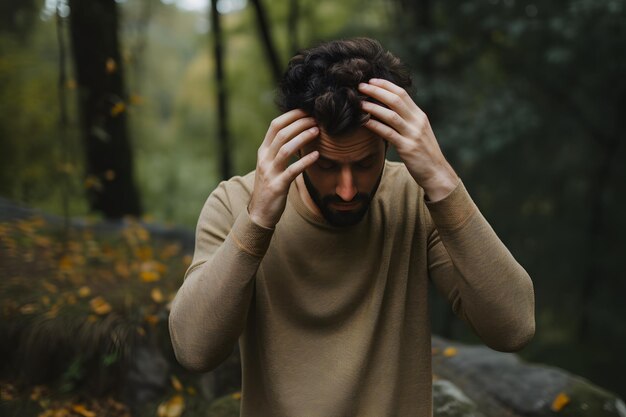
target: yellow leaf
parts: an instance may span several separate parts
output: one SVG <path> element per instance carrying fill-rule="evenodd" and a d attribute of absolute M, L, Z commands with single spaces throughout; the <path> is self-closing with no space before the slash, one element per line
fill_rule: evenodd
<path fill-rule="evenodd" d="M 160 277 L 158 273 L 154 271 L 142 271 L 140 274 L 141 280 L 145 282 L 152 282 L 157 281 L 161 278 Z"/>
<path fill-rule="evenodd" d="M 179 392 L 183 390 L 183 386 L 179 379 L 174 375 L 172 375 L 171 378 L 171 382 L 174 389 Z"/>
<path fill-rule="evenodd" d="M 73 79 L 69 79 L 66 84 L 66 87 L 71 90 L 72 90 L 76 89 L 77 85 L 76 81 Z"/>
<path fill-rule="evenodd" d="M 152 248 L 148 246 L 144 246 L 136 248 L 135 253 L 136 257 L 138 258 L 142 261 L 147 261 L 151 259 L 152 259 L 153 254 L 152 252 Z"/>
<path fill-rule="evenodd" d="M 67 255 L 64 255 L 59 261 L 59 269 L 63 271 L 66 271 L 72 269 L 73 265 L 71 258 Z"/>
<path fill-rule="evenodd" d="M 192 386 L 188 386 L 186 390 L 189 395 L 194 396 L 197 394 L 196 389 Z"/>
<path fill-rule="evenodd" d="M 41 299 L 42 303 L 46 306 L 50 305 L 51 299 L 50 301 L 50 297 L 46 295 L 46 296 L 41 297 Z"/>
<path fill-rule="evenodd" d="M 150 238 L 150 233 L 146 228 L 139 226 L 138 226 L 135 231 L 139 239 L 144 242 L 149 240 Z"/>
<path fill-rule="evenodd" d="M 173 243 L 175 244 L 170 244 L 164 247 L 161 252 L 160 254 L 160 258 L 166 260 L 174 256 L 178 255 L 181 249 L 181 245 L 178 243 Z"/>
<path fill-rule="evenodd" d="M 43 236 L 36 236 L 34 239 L 35 244 L 38 246 L 46 248 L 50 247 L 51 243 L 52 243 L 51 239 Z"/>
<path fill-rule="evenodd" d="M 31 314 L 35 312 L 37 308 L 35 304 L 26 304 L 22 306 L 21 306 L 19 310 L 21 314 Z"/>
<path fill-rule="evenodd" d="M 171 399 L 166 402 L 160 404 L 157 410 L 157 417 L 180 417 L 183 412 L 185 407 L 184 398 L 180 395 L 176 394 Z"/>
<path fill-rule="evenodd" d="M 128 278 L 130 275 L 130 270 L 128 266 L 125 262 L 119 261 L 115 263 L 115 270 L 118 275 L 124 278 Z"/>
<path fill-rule="evenodd" d="M 59 310 L 59 306 L 57 305 L 53 305 L 48 312 L 44 313 L 46 317 L 51 319 L 56 317 L 58 314 Z"/>
<path fill-rule="evenodd" d="M 117 66 L 116 61 L 112 58 L 108 58 L 105 65 L 106 71 L 107 74 L 111 74 L 117 71 Z"/>
<path fill-rule="evenodd" d="M 99 315 L 104 315 L 108 313 L 112 310 L 111 305 L 104 300 L 101 296 L 97 296 L 99 297 L 96 297 L 90 301 L 90 305 L 92 310 L 95 313 Z"/>
<path fill-rule="evenodd" d="M 184 265 L 189 266 L 191 264 L 192 260 L 193 259 L 191 255 L 185 255 L 182 260 Z"/>
<path fill-rule="evenodd" d="M 231 397 L 236 400 L 240 400 L 241 398 L 241 392 L 236 392 L 232 394 L 231 393 Z"/>
<path fill-rule="evenodd" d="M 446 357 L 451 357 L 455 356 L 458 353 L 456 348 L 452 347 L 448 347 L 443 351 L 443 355 Z"/>
<path fill-rule="evenodd" d="M 551 406 L 551 410 L 557 412 L 562 410 L 570 401 L 570 400 L 569 396 L 562 392 L 557 395 L 557 396 L 554 400 Z"/>
<path fill-rule="evenodd" d="M 88 175 L 90 176 L 87 176 L 84 183 L 84 187 L 87 189 L 91 189 L 100 190 L 102 189 L 102 184 L 99 178 L 98 177 L 93 175 Z"/>
<path fill-rule="evenodd" d="M 57 293 L 58 291 L 57 287 L 53 284 L 46 281 L 42 281 L 42 284 L 45 289 L 51 293 Z"/>
<path fill-rule="evenodd" d="M 153 325 L 153 326 L 157 324 L 159 320 L 158 316 L 154 315 L 146 315 L 144 318 L 146 322 L 147 322 L 151 325 Z"/>
<path fill-rule="evenodd" d="M 139 105 L 143 104 L 144 100 L 142 96 L 133 93 L 132 95 L 131 93 L 129 100 L 130 104 L 135 105 Z"/>
<path fill-rule="evenodd" d="M 85 417 L 96 417 L 96 414 L 93 412 L 88 410 L 84 405 L 80 404 L 76 404 L 72 406 L 72 410 L 77 413 Z"/>
<path fill-rule="evenodd" d="M 163 295 L 160 289 L 158 288 L 153 288 L 151 292 L 151 297 L 153 301 L 157 303 L 161 303 L 163 300 Z"/>
<path fill-rule="evenodd" d="M 124 102 L 120 101 L 116 103 L 115 103 L 112 108 L 111 107 L 110 113 L 112 117 L 115 117 L 122 113 L 126 110 L 126 106 Z"/>
<path fill-rule="evenodd" d="M 112 181 L 114 180 L 116 175 L 114 170 L 108 169 L 110 170 L 105 171 L 104 176 L 104 178 L 108 181 Z"/>
<path fill-rule="evenodd" d="M 85 286 L 82 287 L 78 289 L 78 293 L 79 297 L 84 298 L 89 296 L 90 294 L 91 296 L 91 291 L 89 287 Z"/>

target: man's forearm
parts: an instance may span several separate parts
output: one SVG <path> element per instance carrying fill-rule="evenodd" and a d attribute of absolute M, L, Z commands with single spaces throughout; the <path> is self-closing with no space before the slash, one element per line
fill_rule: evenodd
<path fill-rule="evenodd" d="M 534 310 L 534 293 L 532 281 L 527 273 L 514 258 L 473 203 L 462 183 L 446 199 L 433 203 L 427 203 L 439 236 L 453 264 L 450 270 L 437 272 L 444 281 L 443 275 L 452 276 L 454 281 L 446 284 L 451 294 L 458 290 L 458 295 L 452 295 L 456 310 L 473 328 L 485 343 L 494 349 L 506 351 L 518 350 L 532 338 L 535 329 Z"/>
<path fill-rule="evenodd" d="M 252 223 L 246 211 L 240 214 L 227 238 L 211 258 L 188 273 L 172 304 L 169 322 L 172 342 L 177 359 L 186 368 L 197 371 L 208 371 L 220 364 L 231 352 L 245 326 L 254 286 L 254 277 L 271 238 L 272 230 L 263 228 Z"/>

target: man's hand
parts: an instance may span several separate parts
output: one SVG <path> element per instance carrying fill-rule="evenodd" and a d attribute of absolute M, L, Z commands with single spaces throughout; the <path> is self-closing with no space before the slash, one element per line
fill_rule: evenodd
<path fill-rule="evenodd" d="M 444 198 L 458 185 L 459 179 L 451 166 L 446 160 L 441 151 L 426 115 L 414 102 L 405 90 L 389 81 L 381 79 L 372 79 L 367 83 L 362 83 L 358 86 L 360 92 L 371 97 L 388 106 L 387 108 L 372 102 L 362 101 L 362 109 L 373 117 L 364 126 L 395 146 L 399 155 L 414 179 L 425 191 L 428 198 L 432 201 L 437 201 Z"/>
<path fill-rule="evenodd" d="M 289 166 L 289 161 L 304 145 L 318 136 L 319 132 L 314 119 L 301 110 L 297 109 L 283 114 L 272 121 L 263 142 L 258 151 L 254 188 L 248 210 L 252 221 L 264 227 L 273 228 L 278 222 L 285 208 L 287 196 L 290 184 L 296 177 L 315 162 L 319 156 L 319 152 L 315 151 L 303 156 L 297 161 Z"/>

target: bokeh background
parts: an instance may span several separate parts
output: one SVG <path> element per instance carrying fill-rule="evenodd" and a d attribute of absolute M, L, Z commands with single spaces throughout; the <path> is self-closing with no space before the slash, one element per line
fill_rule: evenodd
<path fill-rule="evenodd" d="M 80 388 L 87 362 L 65 357 L 54 372 L 33 371 L 30 380 L 19 369 L 27 356 L 23 351 L 47 342 L 22 329 L 46 320 L 104 323 L 115 313 L 132 317 L 132 326 L 158 325 L 166 320 L 160 314 L 180 283 L 190 249 L 170 239 L 158 240 L 159 230 L 192 231 L 206 197 L 222 179 L 254 170 L 257 149 L 271 120 L 278 115 L 273 101 L 276 82 L 293 52 L 324 40 L 357 36 L 374 37 L 412 68 L 415 101 L 428 114 L 442 149 L 494 229 L 535 281 L 537 329 L 534 341 L 520 353 L 525 360 L 562 367 L 624 397 L 626 393 L 626 302 L 626 216 L 626 0 L 285 0 L 281 1 L 237 0 L 89 0 L 2 0 L 0 7 L 0 195 L 2 199 L 0 258 L 3 354 L 2 378 L 7 398 L 19 398 L 18 376 L 32 385 L 61 380 L 68 393 Z M 434 298 L 433 331 L 443 336 L 472 343 L 479 342 L 440 299 Z M 72 227 L 79 222 L 109 221 L 100 233 Z M 25 207 L 37 209 L 35 218 L 16 214 Z M 111 355 L 110 345 L 99 353 Z"/>

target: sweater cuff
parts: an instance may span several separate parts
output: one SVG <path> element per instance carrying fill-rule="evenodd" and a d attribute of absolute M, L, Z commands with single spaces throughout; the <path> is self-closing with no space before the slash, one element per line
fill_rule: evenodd
<path fill-rule="evenodd" d="M 233 225 L 230 234 L 234 242 L 240 249 L 253 256 L 258 257 L 263 257 L 267 250 L 274 232 L 274 228 L 268 228 L 260 225 L 251 220 L 247 208 L 240 213 Z"/>
<path fill-rule="evenodd" d="M 459 181 L 457 187 L 447 196 L 441 200 L 434 202 L 424 201 L 437 228 L 456 229 L 464 225 L 473 214 L 479 211 L 466 189 L 462 181 Z"/>

